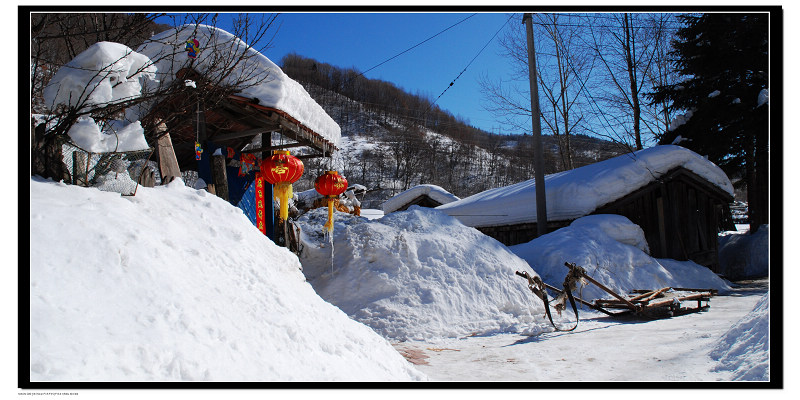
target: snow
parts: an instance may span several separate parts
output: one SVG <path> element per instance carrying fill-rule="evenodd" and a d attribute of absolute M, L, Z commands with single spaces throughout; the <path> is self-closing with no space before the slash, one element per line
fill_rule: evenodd
<path fill-rule="evenodd" d="M 144 136 L 144 130 L 139 121 L 122 125 L 120 129 L 116 131 L 112 128 L 103 132 L 95 120 L 89 117 L 82 117 L 69 129 L 68 134 L 73 142 L 79 147 L 88 152 L 98 153 L 115 152 L 123 152 L 148 149 L 149 147 Z"/>
<path fill-rule="evenodd" d="M 338 145 L 341 135 L 341 128 L 311 97 L 301 85 L 287 76 L 276 64 L 259 52 L 228 32 L 212 26 L 190 24 L 167 30 L 155 35 L 136 50 L 153 60 L 159 72 L 159 80 L 166 86 L 175 79 L 175 73 L 181 69 L 190 67 L 209 76 L 210 81 L 221 79 L 223 83 L 244 82 L 244 88 L 240 95 L 258 100 L 261 106 L 276 108 L 287 113 L 334 145 Z M 220 71 L 218 65 L 220 57 L 235 59 L 245 56 L 240 67 L 232 71 Z M 200 42 L 200 49 L 196 59 L 189 58 L 185 49 L 186 41 L 193 38 Z M 222 78 L 218 77 L 222 72 L 231 74 Z"/>
<path fill-rule="evenodd" d="M 122 44 L 110 42 L 99 42 L 92 45 L 58 70 L 44 90 L 44 97 L 46 104 L 54 108 L 60 104 L 82 108 L 119 102 L 135 98 L 141 95 L 141 79 L 155 80 L 156 69 L 147 56 L 136 52 Z"/>
<path fill-rule="evenodd" d="M 718 237 L 719 261 L 722 274 L 730 279 L 751 279 L 769 276 L 769 225 L 763 225 L 752 235 L 746 231 L 741 233 L 737 232 L 725 232 Z"/>
<path fill-rule="evenodd" d="M 735 324 L 717 343 L 709 355 L 720 364 L 713 371 L 729 371 L 733 372 L 732 380 L 759 381 L 768 381 L 770 377 L 769 314 L 769 294 L 764 294 L 752 311 Z"/>
<path fill-rule="evenodd" d="M 718 90 L 716 90 L 710 93 L 709 92 L 708 98 L 712 98 L 716 97 L 722 93 Z"/>
<path fill-rule="evenodd" d="M 524 279 L 514 277 L 515 270 L 536 273 L 522 260 L 497 241 L 461 224 L 455 219 L 433 209 L 411 206 L 409 210 L 396 212 L 374 220 L 336 212 L 332 246 L 321 230 L 328 213 L 323 209 L 313 210 L 300 218 L 304 251 L 300 258 L 306 277 L 320 296 L 341 309 L 353 318 L 369 326 L 382 335 L 393 340 L 420 340 L 433 338 L 513 332 L 535 334 L 552 329 L 543 317 L 543 305 L 532 302 Z"/>
<path fill-rule="evenodd" d="M 676 145 L 662 145 L 626 154 L 607 160 L 575 169 L 545 176 L 547 216 L 549 221 L 569 220 L 589 214 L 598 208 L 654 181 L 674 168 L 683 167 L 699 175 L 733 196 L 733 187 L 726 175 L 720 168 L 692 151 Z M 492 189 L 435 208 L 455 217 L 467 226 L 480 227 L 536 222 L 535 183 L 532 179 L 508 186 Z"/>
<path fill-rule="evenodd" d="M 348 318 L 342 311 L 322 300 L 304 279 L 297 256 L 269 241 L 253 226 L 241 210 L 204 191 L 187 188 L 179 178 L 165 186 L 153 188 L 140 187 L 132 197 L 33 178 L 30 182 L 30 381 L 68 381 L 95 382 L 110 381 L 385 381 L 426 379 L 371 329 Z"/>
<path fill-rule="evenodd" d="M 582 266 L 588 275 L 619 294 L 624 294 L 636 289 L 652 290 L 667 287 L 688 287 L 726 291 L 730 289 L 727 283 L 707 268 L 690 261 L 679 261 L 668 259 L 657 259 L 650 256 L 643 230 L 624 217 L 617 215 L 592 215 L 575 220 L 569 226 L 542 236 L 527 243 L 508 247 L 512 252 L 526 261 L 541 277 L 545 282 L 560 288 L 568 270 L 563 263 L 568 262 Z M 587 285 L 581 292 L 580 297 L 587 299 L 612 298 L 606 292 L 594 285 Z"/>
<path fill-rule="evenodd" d="M 688 122 L 688 121 L 693 115 L 693 111 L 688 111 L 684 114 L 676 115 L 670 123 L 668 127 L 668 131 L 673 131 L 682 125 Z"/>
<path fill-rule="evenodd" d="M 769 91 L 766 87 L 759 92 L 757 100 L 757 106 L 759 107 L 765 104 L 769 104 Z"/>
<path fill-rule="evenodd" d="M 446 204 L 460 199 L 439 186 L 430 184 L 421 184 L 400 193 L 387 200 L 382 204 L 382 208 L 385 214 L 393 212 L 405 205 L 409 202 L 421 196 L 427 196 L 441 204 Z"/>
<path fill-rule="evenodd" d="M 593 215 L 578 219 L 572 225 L 511 249 L 438 211 L 416 206 L 372 220 L 338 212 L 332 242 L 323 235 L 324 209 L 313 210 L 300 218 L 305 249 L 300 258 L 268 241 L 237 208 L 204 191 L 188 188 L 178 179 L 163 187 L 141 188 L 131 197 L 32 178 L 30 185 L 30 375 L 32 381 L 310 381 L 431 380 L 438 381 L 704 381 L 763 380 L 769 358 L 764 344 L 769 305 L 759 305 L 756 316 L 743 319 L 755 306 L 765 289 L 741 291 L 695 263 L 650 258 L 640 229 L 622 216 Z M 708 311 L 656 321 L 618 320 L 581 307 L 579 327 L 571 333 L 555 332 L 546 320 L 542 306 L 515 271 L 537 274 L 556 287 L 567 273 L 563 261 L 577 262 L 593 276 L 619 291 L 674 285 L 722 289 Z M 560 326 L 574 323 L 570 311 L 554 318 Z M 587 287 L 575 293 L 588 300 L 599 294 Z M 626 346 L 608 345 L 624 340 Z"/>

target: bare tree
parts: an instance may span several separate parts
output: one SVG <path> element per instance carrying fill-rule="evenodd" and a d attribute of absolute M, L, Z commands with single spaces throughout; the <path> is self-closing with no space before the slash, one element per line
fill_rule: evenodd
<path fill-rule="evenodd" d="M 659 132 L 653 129 L 658 129 L 660 118 L 653 120 L 656 114 L 646 109 L 648 105 L 644 98 L 645 93 L 653 88 L 653 83 L 660 79 L 668 79 L 669 75 L 665 73 L 666 63 L 665 43 L 669 18 L 668 14 L 641 14 L 620 13 L 616 14 L 590 14 L 585 16 L 586 24 L 591 27 L 587 45 L 591 48 L 605 73 L 598 81 L 597 88 L 602 88 L 598 97 L 603 101 L 603 111 L 597 110 L 607 122 L 605 127 L 606 133 L 596 132 L 615 140 L 622 141 L 637 150 L 643 148 L 643 133 L 647 133 L 649 138 L 654 138 Z M 643 123 L 649 132 L 643 132 Z M 620 127 L 623 131 L 617 131 L 614 127 Z"/>
<path fill-rule="evenodd" d="M 79 118 L 88 116 L 102 122 L 126 118 L 130 121 L 141 120 L 149 140 L 154 140 L 155 126 L 162 122 L 169 123 L 186 117 L 188 110 L 204 107 L 212 107 L 230 94 L 237 93 L 270 79 L 268 71 L 258 66 L 254 43 L 260 44 L 262 50 L 267 45 L 266 36 L 275 19 L 275 15 L 241 15 L 233 21 L 233 36 L 229 37 L 213 27 L 217 25 L 217 15 L 195 14 L 173 19 L 174 26 L 191 24 L 162 35 L 160 46 L 148 39 L 158 30 L 164 31 L 165 27 L 153 24 L 157 14 L 42 14 L 32 16 L 32 106 L 47 115 L 44 128 L 33 147 L 41 151 L 57 141 L 64 140 L 69 130 Z M 115 80 L 113 64 L 127 57 L 140 57 L 139 50 L 156 47 L 162 50 L 148 55 L 149 61 L 140 65 L 125 78 L 130 79 L 150 71 L 153 65 L 185 65 L 177 59 L 185 58 L 185 37 L 197 35 L 201 30 L 208 35 L 204 44 L 202 62 L 190 62 L 183 68 L 160 70 L 158 82 L 142 82 L 141 96 L 133 96 L 96 104 L 92 97 L 102 81 Z M 50 82 L 60 68 L 79 68 L 67 62 L 98 41 L 109 41 L 137 47 L 138 51 L 130 50 L 118 60 L 113 60 L 106 66 L 97 66 L 88 85 L 80 92 L 59 95 L 60 88 Z M 49 104 L 41 102 L 46 91 L 56 92 Z M 192 88 L 184 84 L 183 78 L 195 80 Z M 34 173 L 43 173 L 41 166 L 34 165 Z M 66 55 L 58 53 L 66 48 Z"/>
<path fill-rule="evenodd" d="M 561 171 L 574 168 L 573 153 L 570 143 L 571 136 L 583 130 L 584 118 L 582 110 L 585 106 L 583 93 L 589 75 L 593 68 L 591 55 L 578 45 L 584 27 L 576 23 L 578 16 L 566 14 L 535 14 L 536 44 L 538 80 L 540 91 L 544 98 L 540 99 L 542 128 L 557 138 L 560 166 Z M 515 67 L 515 72 L 510 81 L 494 80 L 484 77 L 481 84 L 488 101 L 486 108 L 505 120 L 512 129 L 526 131 L 530 130 L 530 94 L 528 88 L 528 65 L 526 36 L 521 26 L 513 25 L 501 40 L 506 56 Z"/>

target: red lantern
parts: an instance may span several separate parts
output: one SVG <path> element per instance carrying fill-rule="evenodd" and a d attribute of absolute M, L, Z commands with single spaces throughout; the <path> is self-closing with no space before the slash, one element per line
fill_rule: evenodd
<path fill-rule="evenodd" d="M 329 233 L 333 230 L 333 201 L 346 190 L 348 186 L 347 180 L 336 171 L 327 171 L 326 173 L 318 177 L 315 181 L 315 190 L 327 198 L 328 214 L 328 219 L 325 225 L 324 225 Z"/>
<path fill-rule="evenodd" d="M 278 199 L 280 203 L 280 219 L 285 221 L 288 217 L 288 199 L 293 197 L 292 188 L 292 183 L 296 182 L 302 175 L 304 170 L 304 166 L 301 160 L 289 154 L 289 151 L 276 150 L 271 157 L 262 161 L 260 167 L 260 173 L 262 177 L 274 186 L 274 197 Z"/>

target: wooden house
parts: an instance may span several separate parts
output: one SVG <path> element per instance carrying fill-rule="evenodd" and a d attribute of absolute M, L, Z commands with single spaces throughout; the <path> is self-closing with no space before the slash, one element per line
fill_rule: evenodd
<path fill-rule="evenodd" d="M 387 200 L 381 205 L 385 215 L 397 211 L 403 211 L 414 205 L 422 207 L 434 208 L 460 199 L 437 185 L 423 184 L 411 188 L 396 195 Z"/>
<path fill-rule="evenodd" d="M 714 165 L 691 151 L 675 146 L 659 146 L 652 151 L 645 150 L 595 164 L 549 176 L 545 180 L 547 196 L 548 232 L 564 227 L 582 216 L 596 214 L 615 214 L 624 216 L 643 229 L 652 257 L 694 261 L 719 273 L 717 236 L 720 231 L 734 229 L 729 206 L 733 200 L 732 187 L 722 171 Z M 461 207 L 457 202 L 437 208 L 507 245 L 525 243 L 537 237 L 535 186 L 530 181 L 506 191 L 509 195 L 504 196 L 503 188 L 493 189 L 494 193 L 485 194 L 476 199 L 465 198 Z M 518 199 L 503 204 L 503 197 Z M 492 200 L 501 203 L 492 207 Z M 527 200 L 519 201 L 525 195 Z"/>

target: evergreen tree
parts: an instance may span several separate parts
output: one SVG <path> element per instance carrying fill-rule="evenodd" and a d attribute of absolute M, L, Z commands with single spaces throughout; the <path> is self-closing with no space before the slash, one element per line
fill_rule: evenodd
<path fill-rule="evenodd" d="M 761 225 L 768 223 L 768 104 L 767 100 L 769 48 L 768 34 L 769 13 L 711 13 L 709 14 L 679 16 L 686 26 L 677 32 L 677 39 L 673 43 L 676 69 L 685 79 L 679 83 L 658 88 L 650 96 L 654 103 L 665 101 L 678 114 L 685 113 L 674 120 L 669 129 L 660 136 L 659 144 L 677 143 L 704 155 L 718 165 L 732 178 L 739 178 L 746 184 L 752 233 Z"/>

